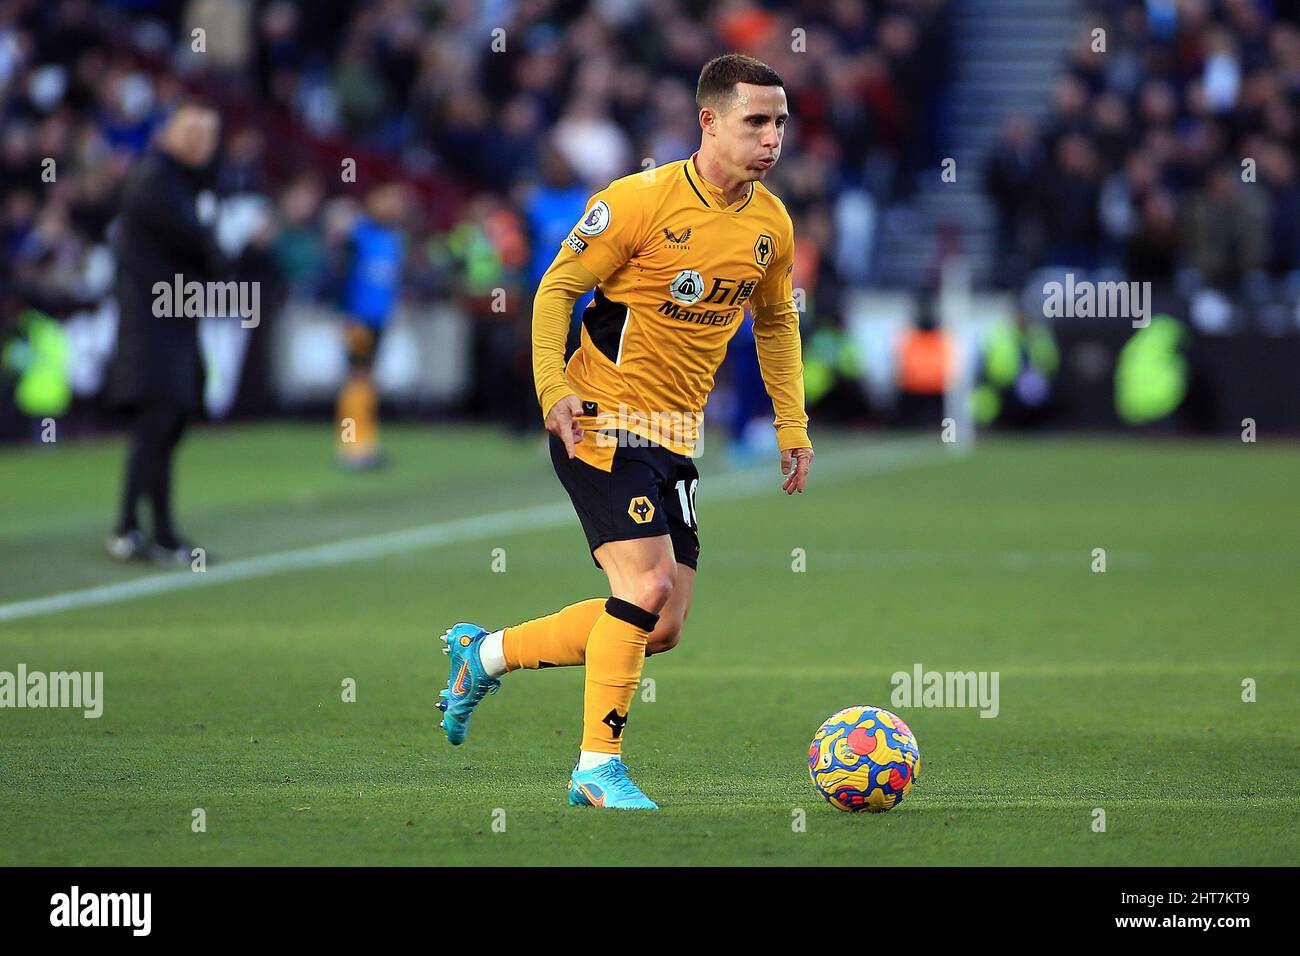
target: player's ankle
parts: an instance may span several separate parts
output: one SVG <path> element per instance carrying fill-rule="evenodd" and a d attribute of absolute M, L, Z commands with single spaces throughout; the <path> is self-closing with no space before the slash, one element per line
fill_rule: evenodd
<path fill-rule="evenodd" d="M 577 769 L 581 773 L 595 768 L 606 762 L 619 759 L 620 755 L 600 752 L 581 750 Z"/>
<path fill-rule="evenodd" d="M 480 661 L 487 675 L 492 678 L 499 678 L 507 672 L 507 666 L 503 648 L 503 630 L 497 630 L 486 635 L 480 644 L 479 651 Z"/>

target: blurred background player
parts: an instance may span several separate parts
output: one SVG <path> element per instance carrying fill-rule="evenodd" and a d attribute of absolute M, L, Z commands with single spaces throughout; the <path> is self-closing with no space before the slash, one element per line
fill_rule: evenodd
<path fill-rule="evenodd" d="M 529 244 L 532 250 L 528 268 L 528 295 L 532 298 L 553 258 L 553 252 L 570 232 L 573 224 L 585 213 L 587 200 L 592 190 L 577 178 L 568 162 L 553 143 L 547 142 L 541 154 L 541 182 L 527 193 L 523 207 Z M 592 293 L 579 298 L 576 303 L 566 355 L 577 348 L 581 313 L 592 299 Z"/>
<path fill-rule="evenodd" d="M 204 370 L 199 345 L 197 316 L 155 314 L 155 282 L 172 286 L 178 274 L 187 283 L 222 279 L 229 268 L 210 228 L 200 221 L 197 208 L 199 194 L 207 186 L 220 131 L 220 118 L 212 107 L 191 101 L 180 106 L 165 124 L 154 147 L 143 154 L 122 184 L 120 212 L 114 249 L 118 263 L 116 291 L 119 313 L 116 349 L 108 380 L 108 398 L 130 416 L 131 429 L 118 522 L 108 542 L 108 551 L 115 560 L 125 561 L 145 556 L 167 563 L 189 563 L 192 547 L 176 531 L 171 510 L 173 457 L 188 420 L 198 412 L 202 400 Z M 150 502 L 153 539 L 147 542 L 140 528 L 138 509 L 141 498 Z"/>
<path fill-rule="evenodd" d="M 348 469 L 376 468 L 383 460 L 379 444 L 378 399 L 373 379 L 374 363 L 382 334 L 398 305 L 405 244 L 402 228 L 409 196 L 399 183 L 384 183 L 367 194 L 364 214 L 358 217 L 349 237 L 342 303 L 346 314 L 345 338 L 348 360 L 348 377 L 337 398 L 336 415 L 339 426 L 337 457 L 339 464 Z"/>

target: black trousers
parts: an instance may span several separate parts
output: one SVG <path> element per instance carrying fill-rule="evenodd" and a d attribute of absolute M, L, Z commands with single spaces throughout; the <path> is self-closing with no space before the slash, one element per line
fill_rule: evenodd
<path fill-rule="evenodd" d="M 129 451 L 127 457 L 122 504 L 117 533 L 122 534 L 139 529 L 138 505 L 141 498 L 147 498 L 152 510 L 154 538 L 157 543 L 168 548 L 178 546 L 171 514 L 172 458 L 185 428 L 187 412 L 170 403 L 152 402 L 139 405 L 133 411 Z"/>

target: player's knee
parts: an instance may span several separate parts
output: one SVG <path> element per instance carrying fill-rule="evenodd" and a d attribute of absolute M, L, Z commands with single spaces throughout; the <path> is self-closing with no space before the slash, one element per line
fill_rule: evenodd
<path fill-rule="evenodd" d="M 659 613 L 671 597 L 675 583 L 675 566 L 661 569 L 657 569 L 642 576 L 637 585 L 638 596 L 636 602 L 641 607 L 653 613 Z"/>

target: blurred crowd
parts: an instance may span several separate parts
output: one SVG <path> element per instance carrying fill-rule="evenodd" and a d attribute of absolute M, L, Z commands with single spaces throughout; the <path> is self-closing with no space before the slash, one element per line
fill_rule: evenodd
<path fill-rule="evenodd" d="M 345 305 L 350 245 L 373 193 L 402 185 L 394 227 L 402 232 L 401 299 L 405 302 L 453 301 L 473 318 L 476 368 L 468 411 L 493 413 L 493 373 L 505 369 L 526 379 L 528 306 L 536 283 L 591 193 L 623 174 L 688 156 L 699 144 L 693 88 L 702 64 L 720 51 L 742 50 L 767 61 L 785 77 L 793 115 L 787 150 L 769 182 L 794 215 L 799 242 L 796 285 L 808 290 L 808 315 L 835 315 L 840 289 L 869 283 L 871 234 L 882 207 L 907 194 L 938 145 L 948 43 L 946 0 L 693 0 L 0 0 L 0 317 L 6 337 L 32 309 L 57 320 L 110 299 L 114 273 L 110 231 L 121 178 L 166 116 L 187 95 L 217 104 L 223 118 L 222 144 L 207 179 L 218 200 L 258 199 L 265 219 L 257 238 L 289 300 Z"/>
<path fill-rule="evenodd" d="M 1300 144 L 1300 4 L 1292 0 L 1092 0 L 1065 72 L 1056 80 L 1050 109 L 1040 124 L 1012 115 L 986 166 L 984 184 L 998 211 L 997 278 L 1001 285 L 1018 286 L 1035 267 L 1120 268 L 1130 280 L 1149 281 L 1191 295 L 1198 290 L 1268 295 L 1285 288 L 1293 298 L 1300 290 L 1300 184 L 1295 166 Z"/>

